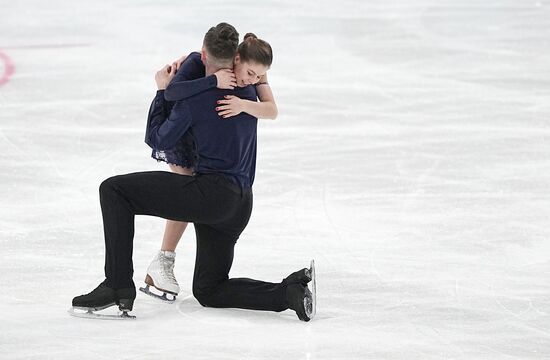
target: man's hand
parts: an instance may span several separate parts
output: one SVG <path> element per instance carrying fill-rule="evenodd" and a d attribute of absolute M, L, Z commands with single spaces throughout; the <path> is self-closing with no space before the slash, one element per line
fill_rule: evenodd
<path fill-rule="evenodd" d="M 161 90 L 167 89 L 166 88 L 172 79 L 175 75 L 177 70 L 176 69 L 177 65 L 175 61 L 172 65 L 166 65 L 160 70 L 155 74 L 155 80 L 157 84 L 158 89 Z"/>
<path fill-rule="evenodd" d="M 222 69 L 213 74 L 217 77 L 217 88 L 222 89 L 233 89 L 237 86 L 236 82 L 236 78 L 232 70 L 226 69 Z"/>
<path fill-rule="evenodd" d="M 218 110 L 218 115 L 224 118 L 235 116 L 244 111 L 244 101 L 238 97 L 231 95 L 226 95 L 223 100 L 217 101 L 217 104 L 222 106 L 215 107 L 217 112 Z"/>

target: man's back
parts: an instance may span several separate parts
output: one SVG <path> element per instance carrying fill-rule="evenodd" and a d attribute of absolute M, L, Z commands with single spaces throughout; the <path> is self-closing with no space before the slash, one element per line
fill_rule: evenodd
<path fill-rule="evenodd" d="M 233 182 L 243 187 L 251 187 L 253 183 L 255 172 L 256 152 L 257 118 L 244 113 L 225 119 L 219 116 L 216 111 L 217 101 L 223 99 L 225 95 L 234 95 L 247 100 L 256 101 L 256 92 L 254 86 L 248 86 L 244 88 L 237 88 L 233 90 L 223 90 L 215 88 L 208 90 L 184 100 L 176 102 L 173 108 L 168 107 L 162 90 L 158 91 L 149 113 L 146 136 L 146 143 L 155 149 L 164 150 L 171 149 L 188 130 L 195 140 L 198 159 L 195 169 L 198 174 L 218 173 L 223 175 Z"/>
<path fill-rule="evenodd" d="M 221 173 L 232 181 L 244 187 L 251 187 L 254 180 L 256 155 L 257 118 L 243 112 L 231 118 L 223 118 L 216 112 L 217 101 L 223 99 L 225 95 L 233 95 L 243 99 L 256 101 L 256 92 L 253 86 L 231 90 L 212 89 L 186 100 L 193 121 L 190 129 L 195 141 L 198 159 L 195 169 L 196 173 Z"/>

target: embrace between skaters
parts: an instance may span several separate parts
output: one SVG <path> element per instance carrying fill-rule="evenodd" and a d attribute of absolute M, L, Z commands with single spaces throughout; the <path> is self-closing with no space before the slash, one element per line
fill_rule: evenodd
<path fill-rule="evenodd" d="M 152 158 L 169 163 L 171 172 L 153 171 L 114 176 L 100 184 L 100 197 L 105 239 L 105 279 L 93 292 L 73 298 L 73 315 L 102 317 L 107 316 L 95 312 L 116 305 L 122 312 L 121 318 L 129 318 L 136 295 L 132 258 L 135 215 L 149 215 L 161 217 L 167 220 L 161 248 L 147 269 L 144 292 L 166 301 L 173 301 L 181 289 L 173 273 L 176 247 L 189 222 L 194 223 L 197 245 L 192 291 L 201 306 L 275 311 L 294 310 L 300 320 L 309 321 L 315 314 L 315 273 L 313 265 L 292 273 L 277 284 L 248 278 L 229 278 L 236 242 L 249 220 L 252 209 L 252 187 L 255 175 L 258 118 L 276 118 L 277 109 L 266 75 L 273 58 L 271 45 L 249 33 L 240 45 L 238 34 L 234 27 L 222 22 L 206 32 L 201 53 L 195 52 L 159 70 L 155 77 L 158 90 L 149 110 L 145 141 L 153 149 Z"/>

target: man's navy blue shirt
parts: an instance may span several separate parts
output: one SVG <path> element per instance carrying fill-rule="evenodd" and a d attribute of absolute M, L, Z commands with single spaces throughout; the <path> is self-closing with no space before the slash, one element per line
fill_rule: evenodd
<path fill-rule="evenodd" d="M 220 117 L 216 111 L 217 101 L 223 99 L 225 95 L 234 95 L 242 99 L 257 101 L 256 87 L 249 86 L 232 90 L 212 88 L 182 101 L 177 101 L 171 110 L 169 105 L 165 99 L 163 90 L 159 90 L 151 106 L 148 119 L 145 141 L 151 147 L 158 150 L 166 150 L 172 148 L 188 130 L 194 138 L 198 160 L 194 171 L 199 174 L 217 173 L 223 175 L 233 182 L 244 188 L 250 188 L 254 182 L 256 161 L 257 135 L 257 118 L 246 113 L 242 113 L 226 119 Z"/>

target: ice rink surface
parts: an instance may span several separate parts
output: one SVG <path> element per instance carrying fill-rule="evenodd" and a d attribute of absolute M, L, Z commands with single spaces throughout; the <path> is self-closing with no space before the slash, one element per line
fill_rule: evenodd
<path fill-rule="evenodd" d="M 443 0 L 355 1 L 133 1 L 0 1 L 0 195 L 2 202 L 0 217 L 0 359 L 549 359 L 550 352 L 550 2 L 532 0 L 474 1 Z M 155 92 L 154 71 L 182 55 L 199 49 L 206 29 L 224 20 L 232 24 L 242 33 L 253 32 L 273 45 L 275 59 L 268 76 L 279 107 L 279 119 L 259 121 L 259 144 L 254 209 L 251 222 L 239 240 L 231 276 L 277 281 L 316 258 L 318 281 L 318 316 L 309 323 L 300 322 L 292 311 L 277 313 L 202 308 L 190 293 L 195 250 L 194 232 L 189 228 L 179 246 L 175 272 L 183 290 L 175 304 L 163 304 L 139 292 L 133 312 L 137 321 L 98 321 L 70 317 L 67 313 L 72 297 L 92 290 L 103 278 L 104 244 L 97 188 L 102 180 L 115 174 L 168 168 L 152 160 L 143 139 L 147 110 Z M 160 246 L 164 220 L 138 216 L 134 249 L 135 281 L 140 286 L 150 260 Z"/>

